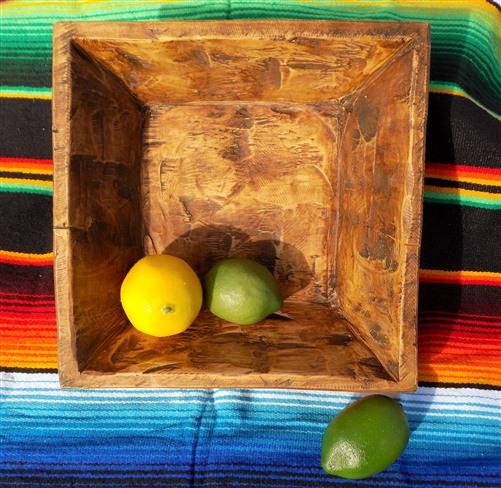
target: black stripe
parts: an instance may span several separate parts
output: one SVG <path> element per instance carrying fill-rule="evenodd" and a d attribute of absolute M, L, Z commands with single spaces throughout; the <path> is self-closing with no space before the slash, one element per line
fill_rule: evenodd
<path fill-rule="evenodd" d="M 434 178 L 426 178 L 425 181 L 426 184 L 440 187 L 449 188 L 459 188 L 478 191 L 486 192 L 494 194 L 498 194 L 501 193 L 501 186 L 492 186 L 481 184 L 465 182 L 453 181 L 448 179 Z"/>
<path fill-rule="evenodd" d="M 469 389 L 475 389 L 490 390 L 501 391 L 501 387 L 496 385 L 492 385 L 480 383 L 452 383 L 444 382 L 446 383 L 438 382 L 433 382 L 419 381 L 419 386 L 422 387 L 450 388 Z"/>
<path fill-rule="evenodd" d="M 45 294 L 51 294 L 54 292 L 53 271 L 53 266 L 19 266 L 0 263 L 0 292 L 17 293 L 25 293 L 34 294 L 38 293 Z M 14 295 L 12 298 L 16 298 Z"/>
<path fill-rule="evenodd" d="M 73 488 L 77 486 L 88 486 L 96 488 L 100 487 L 104 488 L 108 482 L 112 482 L 117 483 L 122 488 L 145 486 L 145 487 L 156 486 L 178 488 L 186 488 L 197 485 L 191 485 L 188 477 L 166 478 L 150 478 L 140 479 L 117 477 L 113 478 L 111 477 L 91 478 L 87 479 L 79 477 L 68 478 L 64 480 L 41 476 L 37 477 L 5 476 L 0 476 L 0 487 L 2 487 L 2 482 L 17 483 L 24 483 L 17 488 L 29 486 L 39 488 L 43 486 Z M 28 485 L 25 483 L 33 483 Z"/>
<path fill-rule="evenodd" d="M 57 369 L 53 368 L 30 368 L 10 367 L 0 366 L 0 372 L 11 373 L 32 373 L 30 374 L 37 373 L 57 373 L 58 371 Z"/>
<path fill-rule="evenodd" d="M 499 315 L 501 312 L 500 308 L 501 298 L 501 291 L 500 287 L 476 286 L 465 286 L 425 283 L 421 283 L 419 289 L 419 305 L 420 309 L 429 311 L 434 310 L 453 312 L 458 311 L 466 313 L 484 313 L 487 315 Z"/>
<path fill-rule="evenodd" d="M 27 179 L 35 179 L 43 181 L 52 181 L 52 175 L 48 174 L 43 174 L 20 172 L 0 171 L 0 177 L 14 178 Z"/>
<path fill-rule="evenodd" d="M 46 100 L 35 100 L 0 98 L 0 114 L 2 114 L 2 121 L 0 125 L 0 156 L 50 159 L 52 155 L 51 130 L 51 102 Z"/>
<path fill-rule="evenodd" d="M 499 168 L 501 149 L 500 122 L 469 100 L 463 97 L 437 93 L 430 93 L 429 100 L 429 108 L 427 130 L 427 138 L 426 161 L 453 163 L 478 166 L 482 167 Z"/>
<path fill-rule="evenodd" d="M 117 474 L 130 475 L 153 474 L 157 475 L 168 474 L 189 474 L 190 470 L 172 469 L 132 469 L 128 468 L 126 463 L 108 463 L 105 461 L 101 463 L 91 462 L 82 463 L 80 468 L 59 469 L 49 467 L 51 463 L 42 464 L 37 468 L 14 468 L 2 469 L 0 473 L 14 473 L 12 474 L 31 473 L 35 474 L 44 473 L 51 474 L 80 473 L 85 472 L 101 474 Z M 262 467 L 267 467 L 271 474 L 284 477 L 290 476 L 291 472 L 300 470 L 311 472 L 303 474 L 313 478 L 325 478 L 326 474 L 322 471 L 311 473 L 312 465 L 307 465 L 275 463 L 265 463 L 259 465 Z M 205 472 L 212 473 L 222 472 L 219 466 L 224 467 L 239 467 L 230 472 L 232 474 L 247 474 L 262 473 L 262 471 L 252 469 L 255 465 L 250 461 L 245 462 L 233 461 L 235 462 L 214 461 L 212 464 L 212 469 L 206 469 Z M 150 466 L 170 466 L 174 468 L 179 468 L 179 463 L 144 463 Z M 34 465 L 29 461 L 5 461 L 4 465 Z M 474 478 L 496 478 L 495 474 L 475 473 Z M 383 478 L 390 480 L 398 479 L 398 474 L 394 473 L 388 474 Z M 74 465 L 77 463 L 72 463 L 56 461 L 53 466 Z M 121 466 L 114 469 L 102 469 L 103 466 Z M 97 469 L 88 469 L 87 466 L 95 466 L 100 467 Z M 283 471 L 276 471 L 277 468 L 283 468 Z M 472 478 L 465 474 L 465 478 Z M 485 483 L 483 480 L 478 482 Z M 449 482 L 455 482 L 450 479 Z M 432 385 L 427 383 L 426 386 Z M 438 419 L 435 423 L 439 423 Z M 229 472 L 226 468 L 225 472 Z"/>
<path fill-rule="evenodd" d="M 467 206 L 437 204 L 425 202 L 423 214 L 423 227 L 421 257 L 421 267 L 427 269 L 487 271 L 501 272 L 501 213 L 487 209 Z"/>
<path fill-rule="evenodd" d="M 484 167 L 499 167 L 499 154 L 501 150 L 501 138 L 499 138 L 499 122 L 471 101 L 462 97 L 432 92 L 429 97 L 429 108 L 427 132 L 427 161 L 467 164 Z M 8 123 L 0 124 L 0 156 L 20 157 L 51 158 L 51 102 L 46 100 L 0 99 L 0 111 Z"/>
<path fill-rule="evenodd" d="M 107 475 L 115 474 L 127 476 L 128 475 L 154 475 L 158 476 L 165 475 L 189 475 L 191 470 L 185 469 L 129 469 L 124 467 L 117 469 L 86 469 L 85 467 L 64 469 L 52 468 L 49 463 L 48 467 L 26 468 L 6 468 L 1 469 L 0 473 L 36 475 L 39 474 L 79 474 L 87 472 L 89 473 Z M 261 470 L 250 469 L 253 467 L 251 463 L 240 463 L 217 463 L 211 468 L 205 468 L 203 472 L 216 474 L 221 472 L 220 465 L 233 467 L 242 466 L 238 468 L 224 471 L 230 475 L 249 475 L 262 473 Z M 301 467 L 289 465 L 287 470 L 277 471 L 277 466 L 273 464 L 268 464 L 269 470 L 271 476 L 285 477 L 291 476 L 291 470 L 297 470 Z M 325 478 L 327 473 L 317 472 L 301 473 L 305 476 L 312 478 Z M 384 475 L 384 480 L 398 480 L 399 477 L 397 473 Z M 495 475 L 476 474 L 474 478 L 494 478 Z M 446 480 L 445 483 L 456 484 L 458 480 Z M 300 469 L 306 468 L 309 472 L 313 466 L 308 466 Z M 486 481 L 477 481 L 483 485 Z M 419 480 L 422 482 L 428 482 L 428 480 Z M 171 464 L 171 466 L 180 466 Z M 86 462 L 84 466 L 88 466 Z"/>
<path fill-rule="evenodd" d="M 31 253 L 44 253 L 52 251 L 52 197 L 48 195 L 20 193 L 0 192 L 1 225 L 0 238 L 0 249 L 11 251 Z"/>
<path fill-rule="evenodd" d="M 436 311 L 432 310 L 430 311 L 424 310 L 420 310 L 419 316 L 421 319 L 434 318 L 454 318 L 455 316 L 442 311 Z M 479 317 L 473 316 L 469 319 L 468 316 L 461 316 L 461 312 L 458 312 L 457 318 L 460 320 L 473 320 L 473 321 L 477 319 L 483 322 L 492 322 L 493 324 L 501 322 L 501 316 L 493 316 L 489 317 L 485 316 Z"/>
<path fill-rule="evenodd" d="M 292 477 L 284 479 L 273 479 L 269 476 L 239 478 L 237 473 L 233 476 L 221 476 L 208 478 L 204 475 L 206 471 L 202 471 L 191 480 L 187 477 L 174 478 L 170 477 L 148 477 L 144 476 L 140 479 L 123 477 L 95 477 L 87 479 L 82 477 L 69 477 L 64 480 L 40 476 L 35 477 L 11 476 L 2 476 L 0 480 L 8 482 L 54 482 L 54 486 L 73 486 L 77 485 L 94 486 L 98 483 L 114 482 L 121 483 L 125 486 L 187 486 L 216 486 L 220 488 L 226 486 L 235 486 L 234 482 L 238 482 L 238 486 L 249 486 L 253 487 L 260 486 L 289 487 L 315 487 L 331 485 L 335 480 L 326 474 L 315 481 L 296 479 Z M 413 479 L 408 486 L 437 486 L 462 486 L 494 488 L 501 487 L 501 483 L 472 481 L 467 479 L 460 481 L 447 481 L 439 478 L 428 480 L 419 480 Z M 374 480 L 379 482 L 374 484 L 367 480 L 361 480 L 350 483 L 335 483 L 335 486 L 365 488 L 377 486 L 381 486 L 381 482 L 388 481 L 396 481 L 401 483 L 403 487 L 406 482 L 403 477 L 391 479 L 385 478 Z M 185 483 L 176 485 L 171 483 Z"/>

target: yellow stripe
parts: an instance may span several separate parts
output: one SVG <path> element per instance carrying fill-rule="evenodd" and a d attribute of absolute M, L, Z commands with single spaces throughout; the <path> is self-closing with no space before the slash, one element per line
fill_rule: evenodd
<path fill-rule="evenodd" d="M 387 11 L 394 11 L 400 9 L 410 9 L 414 11 L 418 10 L 421 11 L 427 9 L 437 11 L 437 13 L 444 13 L 448 10 L 464 10 L 469 12 L 474 11 L 484 14 L 496 25 L 499 21 L 499 13 L 495 6 L 490 4 L 484 0 L 421 0 L 417 1 L 401 0 L 389 0 L 385 1 L 363 0 L 299 0 L 300 2 L 321 5 L 334 6 L 340 4 L 351 4 L 360 8 L 364 4 L 371 7 L 378 7 Z"/>
<path fill-rule="evenodd" d="M 431 178 L 443 180 L 460 182 L 471 183 L 483 185 L 494 186 L 501 186 L 501 180 L 481 178 L 470 177 L 457 175 L 449 175 L 445 176 L 438 172 L 436 173 L 432 170 L 426 172 L 426 177 Z"/>
<path fill-rule="evenodd" d="M 460 87 L 441 87 L 433 84 L 433 80 L 430 81 L 429 91 L 432 93 L 445 94 L 457 96 L 467 99 L 476 105 L 480 108 L 489 113 L 490 115 L 498 120 L 501 120 L 501 115 L 498 114 L 489 109 L 479 102 Z"/>
<path fill-rule="evenodd" d="M 19 99 L 30 99 L 51 100 L 52 98 L 52 94 L 38 93 L 34 92 L 12 91 L 0 91 L 0 98 Z"/>
<path fill-rule="evenodd" d="M 179 2 L 179 0 L 145 0 L 139 1 L 131 0 L 127 2 L 111 2 L 108 0 L 86 0 L 52 1 L 52 2 L 40 0 L 32 1 L 6 3 L 2 10 L 16 10 L 24 7 L 29 8 L 34 7 L 50 9 L 57 8 L 58 12 L 70 11 L 68 12 L 78 11 L 84 7 L 87 13 L 90 9 L 87 7 L 95 6 L 94 10 L 99 11 L 118 9 L 125 7 L 141 7 L 145 6 L 162 7 L 163 4 Z"/>
<path fill-rule="evenodd" d="M 491 193 L 479 191 L 460 188 L 450 188 L 433 186 L 429 185 L 425 185 L 425 189 L 429 191 L 440 193 L 455 194 L 465 196 L 478 197 L 491 200 L 501 200 L 501 194 Z"/>
<path fill-rule="evenodd" d="M 52 188 L 53 184 L 52 181 L 45 181 L 34 179 L 9 178 L 4 177 L 0 177 L 0 184 L 4 183 L 5 184 L 17 185 L 26 186 L 24 185 L 36 186 L 46 188 Z"/>
<path fill-rule="evenodd" d="M 13 166 L 8 164 L 4 164 L 0 160 L 0 171 L 6 172 L 31 174 L 52 175 L 54 170 L 51 168 L 43 169 L 37 168 L 23 167 Z M 40 180 L 35 180 L 38 181 Z"/>
<path fill-rule="evenodd" d="M 371 0 L 359 1 L 347 0 L 298 0 L 304 3 L 332 6 L 342 4 L 360 7 L 365 5 L 371 7 L 380 7 L 392 11 L 403 9 L 421 10 L 428 9 L 439 12 L 449 9 L 471 11 L 484 15 L 496 25 L 499 17 L 497 9 L 484 0 L 465 0 L 417 1 L 395 0 L 383 2 L 375 2 Z M 190 5 L 188 1 L 180 2 L 176 0 L 149 0 L 121 2 L 111 2 L 107 0 L 83 0 L 51 1 L 36 0 L 32 1 L 25 1 L 7 2 L 2 7 L 4 12 L 17 11 L 21 8 L 35 8 L 39 14 L 44 10 L 52 11 L 55 7 L 58 12 L 78 12 L 85 8 L 87 13 L 91 9 L 101 11 L 116 9 L 124 6 L 129 7 L 156 6 L 160 7 L 168 3 L 179 3 L 187 7 Z"/>

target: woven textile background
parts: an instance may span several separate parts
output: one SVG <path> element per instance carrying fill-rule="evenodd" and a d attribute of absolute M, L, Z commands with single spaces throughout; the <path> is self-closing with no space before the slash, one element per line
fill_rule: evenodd
<path fill-rule="evenodd" d="M 311 0 L 137 0 L 5 0 L 0 3 L 0 487 L 299 487 L 308 486 L 501 487 L 501 7 L 498 0 L 389 1 Z M 432 55 L 427 142 L 423 240 L 420 277 L 419 352 L 419 391 L 399 397 L 410 419 L 411 439 L 405 454 L 383 474 L 357 483 L 326 476 L 318 465 L 322 434 L 329 420 L 352 399 L 352 395 L 325 392 L 241 390 L 137 390 L 61 391 L 58 386 L 51 233 L 52 178 L 51 125 L 51 24 L 61 20 L 124 20 L 278 18 L 427 21 L 432 28 Z"/>

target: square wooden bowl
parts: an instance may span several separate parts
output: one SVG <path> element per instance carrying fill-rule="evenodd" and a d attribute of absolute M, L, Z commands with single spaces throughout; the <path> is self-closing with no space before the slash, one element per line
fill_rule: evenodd
<path fill-rule="evenodd" d="M 416 322 L 429 47 L 428 26 L 414 23 L 358 23 L 277 20 L 127 23 L 64 23 L 55 25 L 53 82 L 54 146 L 54 217 L 56 293 L 59 336 L 59 366 L 61 385 L 69 387 L 262 387 L 389 391 L 412 391 L 416 386 Z M 119 285 L 132 264 L 144 254 L 167 252 L 184 258 L 202 275 L 217 258 L 245 255 L 265 263 L 278 279 L 286 299 L 282 317 L 272 317 L 253 327 L 240 327 L 220 320 L 204 310 L 185 334 L 156 339 L 136 331 L 127 320 L 119 303 Z"/>

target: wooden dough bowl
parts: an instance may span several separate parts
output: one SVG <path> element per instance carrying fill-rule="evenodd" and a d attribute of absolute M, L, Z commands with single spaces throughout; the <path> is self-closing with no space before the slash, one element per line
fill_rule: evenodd
<path fill-rule="evenodd" d="M 416 323 L 424 146 L 430 38 L 426 24 L 274 20 L 128 23 L 59 23 L 54 29 L 53 109 L 54 129 L 54 232 L 60 380 L 63 387 L 257 387 L 373 391 L 408 391 L 416 388 Z M 119 302 L 120 283 L 136 259 L 150 253 L 170 253 L 186 259 L 200 275 L 216 260 L 228 256 L 246 256 L 265 263 L 279 280 L 285 300 L 282 317 L 271 317 L 254 327 L 240 327 L 215 318 L 205 309 L 185 334 L 159 339 L 137 332 L 126 319 Z"/>

